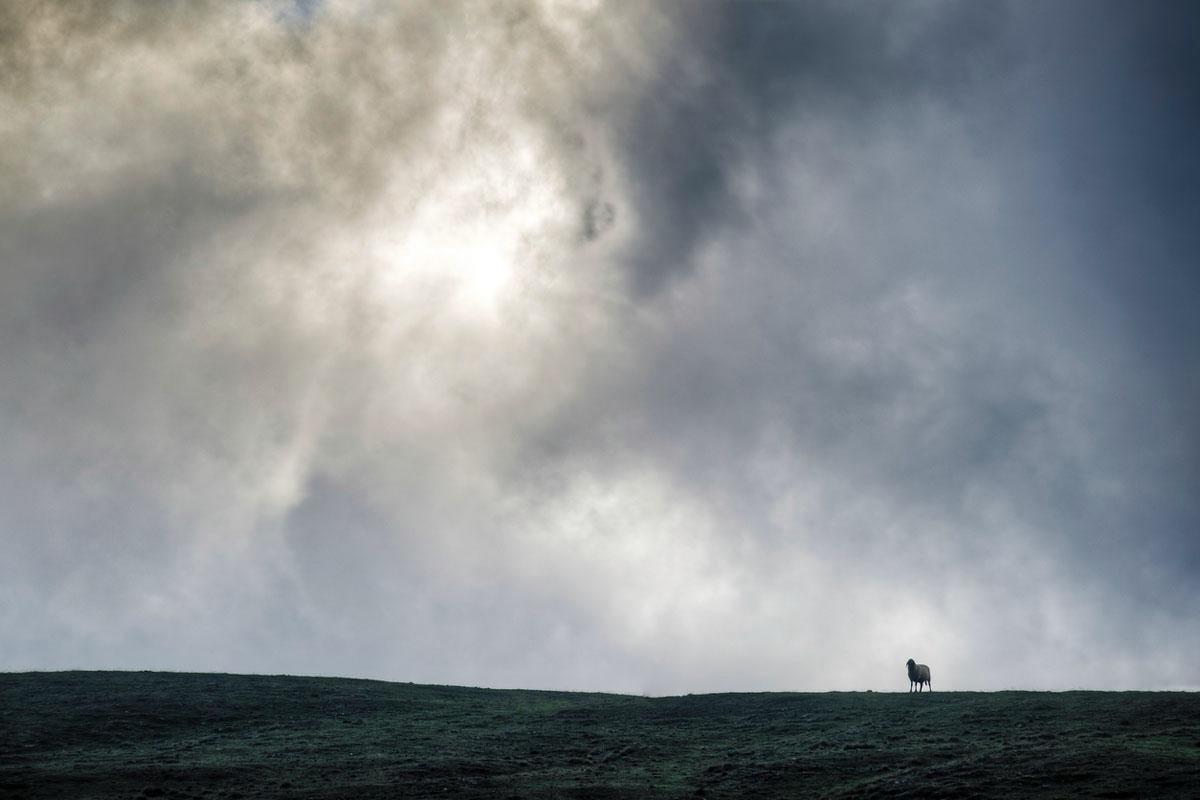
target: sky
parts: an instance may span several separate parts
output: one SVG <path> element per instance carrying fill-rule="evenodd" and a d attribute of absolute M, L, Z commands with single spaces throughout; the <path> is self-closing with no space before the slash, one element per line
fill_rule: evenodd
<path fill-rule="evenodd" d="M 907 690 L 906 659 L 931 665 L 934 690 L 1200 688 L 1200 16 L 1195 3 L 709 2 L 41 2 L 18 0 L 0 6 L 0 670 L 137 669 L 336 675 L 428 683 L 671 694 L 720 691 Z"/>

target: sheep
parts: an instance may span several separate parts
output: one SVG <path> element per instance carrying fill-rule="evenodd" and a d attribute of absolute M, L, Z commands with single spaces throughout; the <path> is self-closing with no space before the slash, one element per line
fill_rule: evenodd
<path fill-rule="evenodd" d="M 917 693 L 921 691 L 923 685 L 927 685 L 932 692 L 930 668 L 926 665 L 922 664 L 916 664 L 914 660 L 910 658 L 907 662 L 907 670 L 910 681 L 910 692 L 912 692 L 915 683 Z"/>

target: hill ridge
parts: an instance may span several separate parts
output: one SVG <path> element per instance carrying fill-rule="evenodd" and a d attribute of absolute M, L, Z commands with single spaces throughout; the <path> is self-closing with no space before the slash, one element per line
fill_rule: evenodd
<path fill-rule="evenodd" d="M 242 798 L 413 797 L 767 797 L 817 794 L 830 797 L 1045 796 L 1077 795 L 1187 797 L 1200 782 L 1200 695 L 1183 692 L 939 692 L 910 696 L 904 692 L 737 692 L 650 697 L 619 694 L 421 684 L 360 678 L 252 674 L 69 670 L 58 672 L 0 673 L 0 798 L 94 797 Z"/>

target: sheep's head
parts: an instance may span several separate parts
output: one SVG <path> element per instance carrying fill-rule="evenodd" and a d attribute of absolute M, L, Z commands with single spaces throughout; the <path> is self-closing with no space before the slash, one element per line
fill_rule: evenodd
<path fill-rule="evenodd" d="M 915 665 L 915 661 L 911 658 L 906 662 L 906 666 L 910 669 L 912 669 Z"/>

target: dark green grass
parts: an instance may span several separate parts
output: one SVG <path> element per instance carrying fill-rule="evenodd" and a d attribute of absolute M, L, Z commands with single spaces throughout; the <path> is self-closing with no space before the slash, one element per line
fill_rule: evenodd
<path fill-rule="evenodd" d="M 577 693 L 489 690 L 321 678 L 155 673 L 75 672 L 0 675 L 0 797 L 92 798 L 447 797 L 549 798 L 987 796 L 1200 797 L 1200 694 L 1087 692 L 728 694 L 657 698 Z"/>

